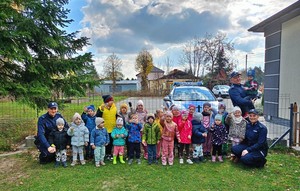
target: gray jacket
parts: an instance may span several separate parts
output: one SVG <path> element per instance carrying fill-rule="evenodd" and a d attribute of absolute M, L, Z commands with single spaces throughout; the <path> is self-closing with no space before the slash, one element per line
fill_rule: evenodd
<path fill-rule="evenodd" d="M 84 142 L 89 142 L 89 131 L 87 127 L 82 123 L 79 125 L 77 125 L 74 123 L 73 122 L 67 132 L 68 135 L 71 136 L 71 145 L 76 146 L 82 146 L 86 143 Z"/>

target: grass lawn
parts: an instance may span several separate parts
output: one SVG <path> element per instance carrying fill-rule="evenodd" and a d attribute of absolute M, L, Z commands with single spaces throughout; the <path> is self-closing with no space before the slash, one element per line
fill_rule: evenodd
<path fill-rule="evenodd" d="M 175 160 L 174 166 L 148 165 L 145 159 L 140 166 L 135 163 L 130 166 L 127 164 L 121 164 L 113 165 L 108 161 L 107 165 L 96 168 L 92 162 L 88 162 L 85 166 L 78 165 L 73 167 L 62 168 L 64 167 L 54 168 L 54 164 L 40 165 L 37 160 L 37 153 L 35 149 L 22 154 L 0 157 L 0 165 L 1 169 L 0 182 L 1 190 L 103 190 L 128 190 L 132 191 L 137 190 L 235 190 L 253 190 L 257 191 L 280 190 L 300 190 L 300 158 L 299 153 L 288 149 L 274 150 L 269 153 L 267 165 L 263 169 L 249 168 L 245 167 L 240 164 L 234 164 L 227 160 L 223 163 L 213 163 L 209 161 L 205 163 L 189 165 L 187 164 L 179 165 L 178 159 Z"/>

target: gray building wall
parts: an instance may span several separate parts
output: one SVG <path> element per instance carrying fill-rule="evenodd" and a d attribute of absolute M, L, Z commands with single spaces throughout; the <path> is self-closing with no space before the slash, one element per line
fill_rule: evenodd
<path fill-rule="evenodd" d="M 124 81 L 117 81 L 116 90 L 116 92 L 133 91 L 137 91 L 137 82 L 136 80 L 132 80 L 126 81 L 122 80 Z M 107 93 L 112 93 L 112 82 L 110 81 L 104 81 L 103 84 L 100 85 L 95 87 L 95 92 L 102 94 Z"/>

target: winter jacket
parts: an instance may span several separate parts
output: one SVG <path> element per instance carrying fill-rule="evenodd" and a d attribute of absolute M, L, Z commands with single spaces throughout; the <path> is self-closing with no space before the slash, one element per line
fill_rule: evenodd
<path fill-rule="evenodd" d="M 221 145 L 225 143 L 226 141 L 226 128 L 222 123 L 219 125 L 214 124 L 214 127 L 210 130 L 212 133 L 212 144 L 215 145 Z"/>
<path fill-rule="evenodd" d="M 82 146 L 86 143 L 84 142 L 89 142 L 89 132 L 86 126 L 82 122 L 80 125 L 76 125 L 73 121 L 70 127 L 67 132 L 70 137 L 71 135 L 71 145 L 76 146 Z"/>
<path fill-rule="evenodd" d="M 138 115 L 138 119 L 139 123 L 144 124 L 145 124 L 146 120 L 146 117 L 148 112 L 146 110 L 140 111 L 136 110 L 136 114 Z"/>
<path fill-rule="evenodd" d="M 90 134 L 92 131 L 96 126 L 95 119 L 96 119 L 96 115 L 92 116 L 89 115 L 84 112 L 83 112 L 81 116 L 83 121 L 84 121 L 85 125 L 88 129 L 89 131 Z"/>
<path fill-rule="evenodd" d="M 124 146 L 125 144 L 126 136 L 127 138 L 128 134 L 127 130 L 123 127 L 121 128 L 115 127 L 112 132 L 111 135 L 111 136 L 113 139 L 113 145 L 118 146 Z M 121 134 L 125 135 L 123 136 L 125 137 L 121 137 Z M 117 139 L 116 135 L 120 135 L 119 136 Z"/>
<path fill-rule="evenodd" d="M 240 138 L 238 139 L 243 140 L 245 138 L 245 134 L 246 130 L 247 120 L 244 119 L 244 117 L 240 123 L 235 123 L 232 117 L 228 116 L 227 117 L 225 121 L 227 125 L 228 123 L 229 127 L 229 131 L 228 136 L 231 141 L 234 138 Z"/>
<path fill-rule="evenodd" d="M 145 140 L 147 144 L 158 144 L 156 143 L 160 140 L 161 136 L 160 130 L 159 126 L 155 123 L 151 124 L 149 123 L 145 123 L 144 125 L 142 139 L 144 142 Z"/>
<path fill-rule="evenodd" d="M 103 103 L 98 109 L 96 115 L 97 117 L 101 117 L 103 118 L 105 122 L 105 126 L 106 128 L 108 133 L 111 133 L 113 129 L 116 125 L 117 113 L 117 109 L 115 104 L 113 103 L 111 107 L 108 109 L 105 105 L 103 111 L 102 109 L 101 111 L 101 107 L 106 104 Z"/>
<path fill-rule="evenodd" d="M 49 143 L 50 145 L 54 144 L 56 148 L 56 150 L 62 150 L 66 149 L 66 146 L 69 145 L 70 147 L 71 143 L 71 139 L 69 135 L 67 133 L 67 129 L 65 128 L 61 131 L 60 131 L 57 129 L 55 129 L 50 133 L 49 138 Z"/>
<path fill-rule="evenodd" d="M 46 150 L 50 147 L 49 140 L 49 136 L 52 131 L 57 128 L 56 124 L 56 120 L 59 118 L 63 118 L 61 114 L 57 112 L 55 116 L 53 117 L 51 116 L 47 113 L 38 118 L 38 123 L 37 138 L 39 143 L 40 144 L 36 146 L 40 149 L 45 150 Z M 68 129 L 69 127 L 67 122 L 65 120 L 65 123 L 64 128 Z"/>
<path fill-rule="evenodd" d="M 133 123 L 128 123 L 126 124 L 126 128 L 128 131 L 128 142 L 135 143 L 141 143 L 141 132 L 140 132 L 142 128 L 142 124 L 140 123 L 137 124 Z"/>
<path fill-rule="evenodd" d="M 192 137 L 192 123 L 188 120 L 185 121 L 185 123 L 181 120 L 179 121 L 178 130 L 180 135 L 181 143 L 188 144 L 192 143 L 191 142 L 191 139 L 188 138 L 188 136 Z"/>
<path fill-rule="evenodd" d="M 171 123 L 167 123 L 166 121 L 162 120 L 160 121 L 162 122 L 160 122 L 163 128 L 162 137 L 165 141 L 169 141 L 170 142 L 174 141 L 175 136 L 178 138 L 176 139 L 180 139 L 180 137 L 177 124 L 176 123 L 172 121 Z"/>
<path fill-rule="evenodd" d="M 246 111 L 247 113 L 247 108 L 252 107 L 253 107 L 252 101 L 249 99 L 245 99 L 246 95 L 246 93 L 241 84 L 233 84 L 229 90 L 229 95 L 232 102 L 233 106 L 238 106 L 240 107 L 242 111 L 242 112 L 243 117 Z"/>
<path fill-rule="evenodd" d="M 245 140 L 241 143 L 248 145 L 248 149 L 247 147 L 246 149 L 249 153 L 254 151 L 258 151 L 262 152 L 264 156 L 267 156 L 268 149 L 267 138 L 267 130 L 266 126 L 265 126 L 258 121 L 254 124 L 250 123 L 248 123 L 246 127 Z"/>
<path fill-rule="evenodd" d="M 173 119 L 173 123 L 174 121 L 178 126 L 180 119 L 181 121 L 182 116 L 181 118 L 181 115 L 177 115 L 179 116 L 173 116 L 172 121 Z"/>
<path fill-rule="evenodd" d="M 96 127 L 96 128 L 92 130 L 90 140 L 90 145 L 101 146 L 106 146 L 104 145 L 109 144 L 110 140 L 108 133 L 106 129 L 107 128 L 100 128 Z"/>
<path fill-rule="evenodd" d="M 193 120 L 191 121 L 192 125 L 192 144 L 201 144 L 205 142 L 205 137 L 202 136 L 203 133 L 207 133 L 207 129 L 201 124 L 202 123 L 197 121 L 197 120 Z"/>

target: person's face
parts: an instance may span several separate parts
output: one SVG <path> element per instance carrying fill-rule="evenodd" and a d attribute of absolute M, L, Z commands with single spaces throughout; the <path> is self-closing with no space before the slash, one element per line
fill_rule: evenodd
<path fill-rule="evenodd" d="M 204 106 L 203 111 L 206 112 L 210 112 L 210 107 L 208 106 Z"/>
<path fill-rule="evenodd" d="M 94 116 L 95 112 L 91 109 L 89 109 L 87 113 L 89 114 L 87 115 Z"/>
<path fill-rule="evenodd" d="M 157 116 L 160 118 L 162 118 L 164 114 L 162 110 L 160 110 L 157 112 Z"/>
<path fill-rule="evenodd" d="M 221 123 L 221 120 L 215 120 L 215 124 L 218 125 L 222 124 Z"/>
<path fill-rule="evenodd" d="M 259 116 L 253 113 L 250 113 L 249 115 L 249 119 L 251 123 L 256 123 L 258 120 Z"/>
<path fill-rule="evenodd" d="M 195 112 L 195 108 L 194 107 L 190 107 L 189 109 L 189 113 L 192 114 Z"/>
<path fill-rule="evenodd" d="M 137 124 L 138 122 L 138 116 L 137 115 L 133 115 L 131 119 L 133 123 Z"/>
<path fill-rule="evenodd" d="M 80 125 L 81 123 L 81 119 L 80 118 L 76 118 L 74 122 L 76 125 Z"/>
<path fill-rule="evenodd" d="M 117 126 L 116 124 L 117 128 L 121 129 L 123 126 L 122 124 L 117 124 Z"/>
<path fill-rule="evenodd" d="M 151 116 L 149 119 L 148 117 L 148 121 L 151 125 L 154 121 L 154 120 Z"/>
<path fill-rule="evenodd" d="M 241 111 L 238 110 L 234 112 L 234 116 L 237 118 L 241 117 L 241 113 L 242 115 Z"/>
<path fill-rule="evenodd" d="M 139 111 L 143 111 L 143 105 L 141 104 L 139 105 L 137 105 L 137 110 Z"/>
<path fill-rule="evenodd" d="M 103 128 L 105 123 L 103 122 L 101 123 L 96 127 L 100 128 Z"/>
<path fill-rule="evenodd" d="M 121 113 L 126 114 L 127 113 L 127 109 L 124 107 L 121 108 Z"/>
<path fill-rule="evenodd" d="M 172 110 L 172 114 L 175 116 L 176 116 L 180 115 L 180 111 L 176 109 L 174 110 Z"/>
<path fill-rule="evenodd" d="M 48 108 L 48 114 L 53 117 L 55 116 L 58 110 L 58 108 L 56 107 L 51 107 L 53 108 Z"/>
<path fill-rule="evenodd" d="M 251 76 L 247 76 L 248 81 L 252 80 L 254 78 Z"/>
<path fill-rule="evenodd" d="M 166 122 L 168 123 L 172 122 L 172 117 L 169 115 L 167 115 L 166 118 Z"/>
<path fill-rule="evenodd" d="M 107 104 L 108 107 L 111 107 L 113 105 L 114 101 L 112 100 L 113 101 L 109 101 Z"/>
<path fill-rule="evenodd" d="M 62 124 L 58 124 L 57 127 L 59 131 L 62 131 L 64 127 L 64 125 Z"/>
<path fill-rule="evenodd" d="M 185 121 L 187 120 L 188 116 L 186 115 L 182 115 L 182 120 Z"/>
<path fill-rule="evenodd" d="M 237 75 L 237 76 L 231 78 L 230 80 L 232 84 L 241 84 L 241 75 Z"/>
<path fill-rule="evenodd" d="M 225 108 L 224 107 L 220 107 L 219 109 L 219 113 L 223 113 L 225 110 Z"/>

